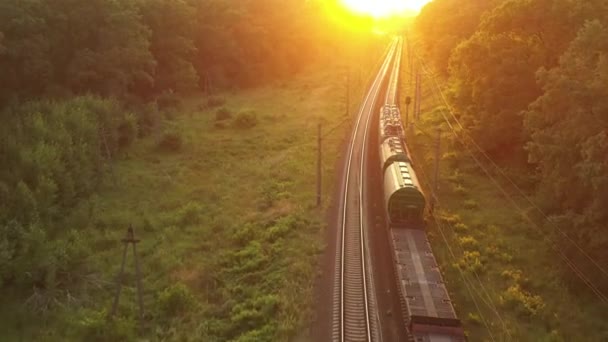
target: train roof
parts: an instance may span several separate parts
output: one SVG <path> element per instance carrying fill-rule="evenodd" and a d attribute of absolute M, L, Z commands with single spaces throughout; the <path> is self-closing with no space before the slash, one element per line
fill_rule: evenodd
<path fill-rule="evenodd" d="M 402 143 L 400 139 L 396 137 L 389 137 L 381 143 L 380 148 L 380 156 L 383 174 L 386 169 L 391 163 L 400 161 L 405 162 L 410 162 L 409 158 L 407 155 Z"/>
<path fill-rule="evenodd" d="M 409 317 L 423 317 L 443 319 L 447 322 L 454 322 L 457 318 L 446 288 L 429 243 L 425 231 L 412 229 L 390 229 L 392 248 L 396 265 L 399 287 L 406 301 Z"/>

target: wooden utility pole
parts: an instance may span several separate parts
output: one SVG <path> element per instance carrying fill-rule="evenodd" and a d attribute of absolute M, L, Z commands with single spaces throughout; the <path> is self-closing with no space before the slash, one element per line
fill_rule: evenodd
<path fill-rule="evenodd" d="M 405 128 L 408 128 L 409 126 L 409 108 L 412 101 L 411 97 L 409 96 L 407 96 L 405 101 L 406 107 L 406 115 Z"/>
<path fill-rule="evenodd" d="M 440 157 L 441 147 L 440 142 L 441 144 L 441 130 L 437 128 L 437 132 L 435 148 L 435 166 L 434 175 L 433 188 L 432 192 L 433 194 L 431 204 L 431 211 L 435 210 L 434 209 L 435 204 L 435 197 L 437 196 L 439 185 L 439 169 Z"/>
<path fill-rule="evenodd" d="M 317 207 L 321 207 L 322 191 L 322 134 L 322 125 L 320 122 L 318 125 L 318 147 L 317 170 Z"/>
<path fill-rule="evenodd" d="M 350 114 L 350 75 L 349 68 L 347 68 L 346 81 L 346 116 L 349 116 Z"/>
<path fill-rule="evenodd" d="M 132 245 L 136 275 L 136 282 L 138 299 L 140 323 L 143 323 L 144 312 L 143 303 L 143 295 L 141 281 L 141 276 L 137 254 L 136 245 L 140 240 L 134 237 L 134 231 L 132 226 L 130 226 L 127 231 L 126 237 L 122 241 L 124 245 L 123 255 L 120 272 L 117 278 L 117 288 L 110 316 L 113 317 L 116 313 L 118 306 L 119 299 L 124 279 L 124 270 L 126 262 L 128 247 L 130 243 Z"/>
<path fill-rule="evenodd" d="M 416 96 L 417 98 L 414 115 L 416 120 L 419 120 L 420 116 L 421 106 L 422 95 L 421 82 L 422 82 L 421 75 L 419 71 L 417 71 L 416 78 Z"/>

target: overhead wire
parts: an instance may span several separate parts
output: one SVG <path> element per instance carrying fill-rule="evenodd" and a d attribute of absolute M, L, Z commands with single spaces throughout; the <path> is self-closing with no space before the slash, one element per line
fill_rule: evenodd
<path fill-rule="evenodd" d="M 594 292 L 603 303 L 608 303 L 608 298 L 576 265 L 556 244 L 554 241 L 542 233 L 541 229 L 518 204 L 513 198 L 478 159 L 445 114 L 443 109 L 439 109 L 444 120 L 450 129 L 460 141 L 477 165 L 512 204 L 529 223 L 540 233 L 544 240 L 550 243 L 552 248 L 558 252 L 566 264 L 584 284 Z M 431 77 L 434 82 L 434 90 L 432 93 L 435 98 L 439 92 L 441 95 L 441 100 L 461 129 L 467 136 L 482 153 L 485 153 L 474 141 L 468 134 L 455 116 L 435 78 Z M 429 71 L 421 57 L 416 53 L 417 58 L 426 75 L 433 75 Z M 603 268 L 589 256 L 585 253 L 602 272 L 602 273 L 607 274 Z M 507 175 L 502 172 L 502 174 L 514 184 L 522 194 L 523 190 L 519 189 Z M 486 154 L 486 158 L 490 157 Z M 530 200 L 526 197 L 529 202 Z"/>

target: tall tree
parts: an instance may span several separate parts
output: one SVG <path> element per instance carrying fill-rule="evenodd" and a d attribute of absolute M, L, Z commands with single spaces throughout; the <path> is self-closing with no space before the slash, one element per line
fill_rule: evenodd
<path fill-rule="evenodd" d="M 597 20 L 586 23 L 561 59 L 558 66 L 550 70 L 542 69 L 539 73 L 539 79 L 545 93 L 533 103 L 526 115 L 526 127 L 532 138 L 527 145 L 530 161 L 537 165 L 540 176 L 539 194 L 546 209 L 553 213 L 560 225 L 579 240 L 592 255 L 600 258 L 603 265 L 608 262 L 606 230 L 608 223 L 608 214 L 605 209 L 608 204 L 608 126 L 608 60 L 608 16 L 601 22 Z"/>

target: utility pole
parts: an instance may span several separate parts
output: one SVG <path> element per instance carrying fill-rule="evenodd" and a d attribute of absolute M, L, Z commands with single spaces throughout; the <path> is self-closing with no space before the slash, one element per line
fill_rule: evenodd
<path fill-rule="evenodd" d="M 409 107 L 412 101 L 411 97 L 409 96 L 407 96 L 405 101 L 406 107 L 406 115 L 405 128 L 408 128 L 409 126 Z"/>
<path fill-rule="evenodd" d="M 120 272 L 117 278 L 117 286 L 116 293 L 110 315 L 111 318 L 116 314 L 123 281 L 125 264 L 126 264 L 127 253 L 129 244 L 131 244 L 133 249 L 135 269 L 136 273 L 136 281 L 138 300 L 140 324 L 143 324 L 144 313 L 143 302 L 143 296 L 140 270 L 137 255 L 136 244 L 141 240 L 134 238 L 134 231 L 132 226 L 129 226 L 126 237 L 122 241 L 124 245 L 123 255 Z"/>
<path fill-rule="evenodd" d="M 439 184 L 439 166 L 440 158 L 441 144 L 440 146 L 441 140 L 441 130 L 437 129 L 436 143 L 435 146 L 436 147 L 435 152 L 435 161 L 434 180 L 432 194 L 433 194 L 431 204 L 431 211 L 435 210 L 434 209 L 435 203 L 435 197 L 437 196 Z"/>
<path fill-rule="evenodd" d="M 349 116 L 350 114 L 350 75 L 349 68 L 347 68 L 346 83 L 346 116 Z"/>
<path fill-rule="evenodd" d="M 317 207 L 321 207 L 322 189 L 322 135 L 321 137 L 322 131 L 322 125 L 320 122 L 318 125 L 318 147 L 317 170 Z"/>
<path fill-rule="evenodd" d="M 410 72 L 410 80 L 409 84 L 410 88 L 412 87 L 413 75 L 413 53 L 410 40 L 409 37 L 409 31 L 408 29 L 408 34 L 406 35 L 406 39 L 408 59 L 408 64 Z"/>
<path fill-rule="evenodd" d="M 418 69 L 416 76 L 416 93 L 417 98 L 415 111 L 414 115 L 416 120 L 419 120 L 421 107 L 421 96 L 422 98 L 421 83 L 422 81 L 420 72 Z"/>

